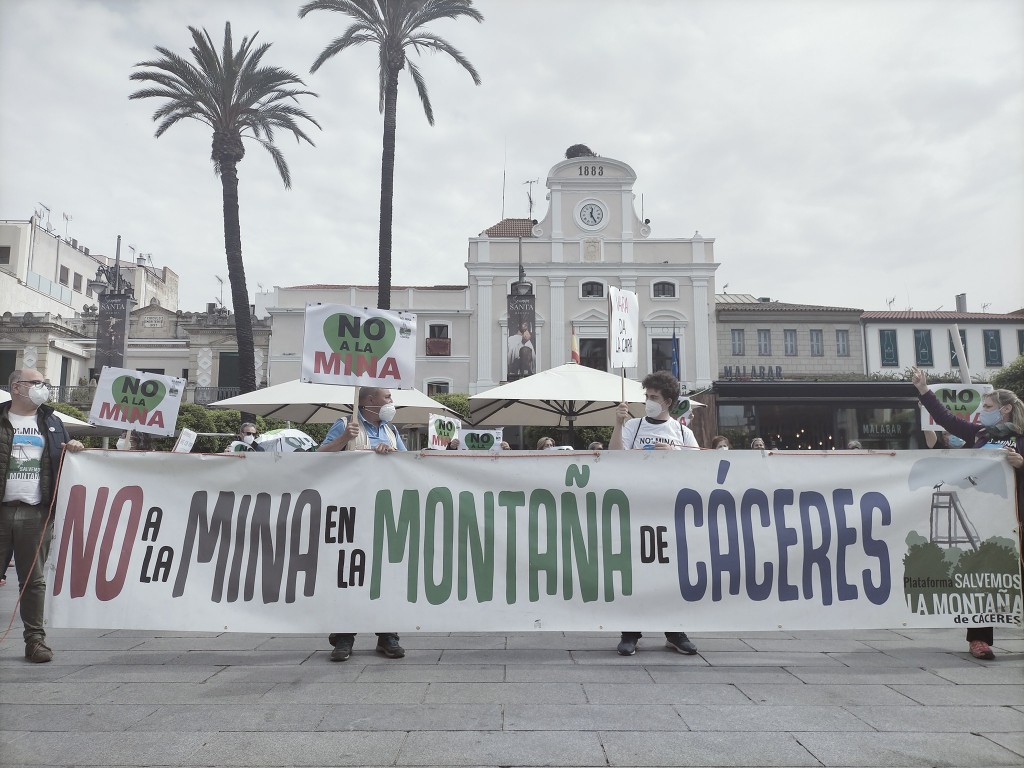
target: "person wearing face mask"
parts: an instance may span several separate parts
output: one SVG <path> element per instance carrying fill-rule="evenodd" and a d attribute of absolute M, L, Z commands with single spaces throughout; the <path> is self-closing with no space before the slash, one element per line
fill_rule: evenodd
<path fill-rule="evenodd" d="M 20 612 L 24 627 L 25 657 L 36 664 L 52 661 L 53 651 L 45 644 L 44 607 L 46 589 L 44 566 L 49 551 L 52 535 L 51 507 L 56 490 L 62 452 L 65 446 L 72 452 L 84 450 L 84 444 L 70 438 L 62 422 L 46 403 L 49 398 L 49 388 L 43 376 L 33 368 L 13 371 L 9 379 L 11 400 L 0 405 L 0 552 L 13 547 L 15 568 L 22 593 Z"/>
<path fill-rule="evenodd" d="M 722 435 L 717 435 L 712 438 L 711 444 L 711 448 L 715 450 L 731 450 L 731 444 L 728 438 Z"/>
<path fill-rule="evenodd" d="M 251 422 L 243 422 L 240 427 L 239 432 L 239 440 L 245 445 L 247 450 L 255 452 L 265 452 L 263 446 L 255 441 L 259 433 L 257 425 Z"/>
<path fill-rule="evenodd" d="M 384 455 L 407 450 L 400 434 L 392 422 L 396 413 L 390 390 L 385 388 L 363 387 L 359 389 L 357 417 L 349 419 L 342 417 L 333 424 L 317 451 L 328 452 L 363 450 Z M 343 662 L 350 658 L 356 633 L 337 632 L 329 634 L 328 641 L 333 647 L 330 657 L 330 661 Z M 377 633 L 378 642 L 375 650 L 391 660 L 404 657 L 406 651 L 400 646 L 398 633 Z"/>
<path fill-rule="evenodd" d="M 963 440 L 967 447 L 1000 450 L 1014 471 L 1016 483 L 1016 508 L 1019 536 L 1024 516 L 1024 402 L 1011 390 L 997 389 L 983 396 L 979 424 L 957 417 L 942 405 L 927 385 L 927 373 L 913 367 L 912 382 L 917 390 L 920 403 L 929 413 L 936 423 L 948 432 L 951 440 L 955 437 Z M 993 626 L 985 627 L 973 627 L 967 630 L 967 639 L 971 656 L 985 660 L 993 660 L 995 656 L 991 648 L 994 638 Z M 1020 544 L 1024 552 L 1024 540 Z"/>
<path fill-rule="evenodd" d="M 624 401 L 616 408 L 616 420 L 608 450 L 681 450 L 685 448 L 699 449 L 699 444 L 690 430 L 671 417 L 670 410 L 679 398 L 680 384 L 672 374 L 664 370 L 649 375 L 641 382 L 646 392 L 645 418 L 630 418 L 628 406 Z M 697 649 L 684 632 L 665 632 L 666 647 L 684 655 L 696 655 Z M 634 656 L 642 632 L 622 632 L 617 651 L 620 655 Z"/>

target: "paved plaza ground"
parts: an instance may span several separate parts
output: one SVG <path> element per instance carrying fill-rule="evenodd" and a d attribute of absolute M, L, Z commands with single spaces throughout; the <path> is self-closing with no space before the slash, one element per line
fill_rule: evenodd
<path fill-rule="evenodd" d="M 557 633 L 404 634 L 407 657 L 393 662 L 374 653 L 374 635 L 359 635 L 350 661 L 331 664 L 325 636 L 52 629 L 53 663 L 38 665 L 25 662 L 18 619 L 0 648 L 0 766 L 972 766 L 1024 766 L 1024 635 L 998 628 L 995 663 L 971 659 L 961 630 L 887 630 L 692 634 L 701 654 L 690 658 L 666 650 L 661 635 L 645 636 L 635 657 L 617 656 L 615 634 Z M 17 592 L 11 582 L 0 590 L 0 613 L 8 626 Z"/>

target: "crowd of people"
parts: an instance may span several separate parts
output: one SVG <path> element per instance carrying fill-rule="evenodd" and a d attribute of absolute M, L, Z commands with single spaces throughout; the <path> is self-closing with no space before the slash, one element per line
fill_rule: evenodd
<path fill-rule="evenodd" d="M 49 383 L 34 369 L 14 370 L 8 382 L 12 400 L 0 405 L 0 555 L 4 556 L 0 586 L 5 585 L 8 566 L 13 562 L 22 594 L 20 605 L 26 658 L 35 663 L 49 662 L 54 655 L 46 643 L 43 611 L 46 587 L 42 569 L 49 551 L 53 522 L 50 514 L 62 451 L 82 451 L 84 444 L 71 438 L 49 404 Z M 921 405 L 943 429 L 933 446 L 1000 449 L 1016 474 L 1017 512 L 1020 521 L 1024 496 L 1024 403 L 1013 392 L 1000 388 L 984 396 L 979 424 L 957 417 L 944 407 L 929 389 L 925 373 L 915 368 L 912 377 Z M 633 418 L 625 401 L 617 406 L 608 450 L 674 450 L 701 449 L 693 431 L 669 413 L 680 397 L 680 383 L 671 373 L 660 371 L 649 375 L 641 382 L 645 392 L 644 417 Z M 353 418 L 341 417 L 331 427 L 317 452 L 372 451 L 383 456 L 408 451 L 401 434 L 394 424 L 396 409 L 389 389 L 362 386 Z M 970 655 L 983 660 L 994 660 L 992 627 L 976 627 L 966 631 Z M 341 662 L 350 659 L 356 634 L 340 630 L 329 635 L 331 661 Z M 397 632 L 378 632 L 376 650 L 392 660 L 406 655 Z M 675 652 L 693 656 L 699 651 L 683 631 L 667 631 L 664 644 Z M 236 442 L 243 450 L 262 451 L 255 423 L 243 422 Z M 148 436 L 131 429 L 121 435 L 116 448 L 123 450 L 146 450 Z M 642 633 L 623 630 L 616 650 L 620 655 L 635 655 Z M 537 451 L 568 449 L 545 435 L 536 442 Z M 731 450 L 729 437 L 717 435 L 711 439 L 710 449 Z M 757 436 L 749 443 L 752 450 L 766 451 L 764 440 Z M 603 442 L 590 442 L 588 451 L 605 451 Z M 862 449 L 860 442 L 850 440 L 847 449 Z M 510 450 L 508 442 L 501 441 L 500 450 Z M 458 449 L 457 439 L 450 442 L 449 449 Z"/>

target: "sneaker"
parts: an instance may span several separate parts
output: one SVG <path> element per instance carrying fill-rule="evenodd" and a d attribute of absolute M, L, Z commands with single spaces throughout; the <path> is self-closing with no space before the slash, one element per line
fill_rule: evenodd
<path fill-rule="evenodd" d="M 666 633 L 666 647 L 674 650 L 681 654 L 690 655 L 694 655 L 698 652 L 696 647 L 688 638 L 686 633 Z"/>
<path fill-rule="evenodd" d="M 617 645 L 617 651 L 619 655 L 627 656 L 631 656 L 635 654 L 639 639 L 636 637 L 623 637 Z"/>
<path fill-rule="evenodd" d="M 972 640 L 969 644 L 970 653 L 973 657 L 984 660 L 994 660 L 995 656 L 990 645 L 989 644 L 979 640 Z"/>
<path fill-rule="evenodd" d="M 43 663 L 50 662 L 53 657 L 53 651 L 41 640 L 33 640 L 26 644 L 25 657 L 34 663 Z"/>
<path fill-rule="evenodd" d="M 376 651 L 392 659 L 402 658 L 406 655 L 404 649 L 400 646 L 398 636 L 391 634 L 379 636 Z"/>
<path fill-rule="evenodd" d="M 354 642 L 354 638 L 348 637 L 340 637 L 332 635 L 335 640 L 333 649 L 330 655 L 330 660 L 334 662 L 344 662 L 350 658 Z"/>

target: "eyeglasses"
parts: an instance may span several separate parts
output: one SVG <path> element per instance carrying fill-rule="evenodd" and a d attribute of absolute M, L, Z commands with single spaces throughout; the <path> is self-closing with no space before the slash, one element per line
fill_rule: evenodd
<path fill-rule="evenodd" d="M 255 432 L 245 432 L 244 431 L 243 436 L 256 436 L 257 433 Z"/>
<path fill-rule="evenodd" d="M 47 380 L 37 381 L 39 380 L 20 380 L 15 382 L 11 385 L 14 386 L 24 383 L 30 384 L 32 386 L 43 385 L 49 388 L 53 385 Z"/>

